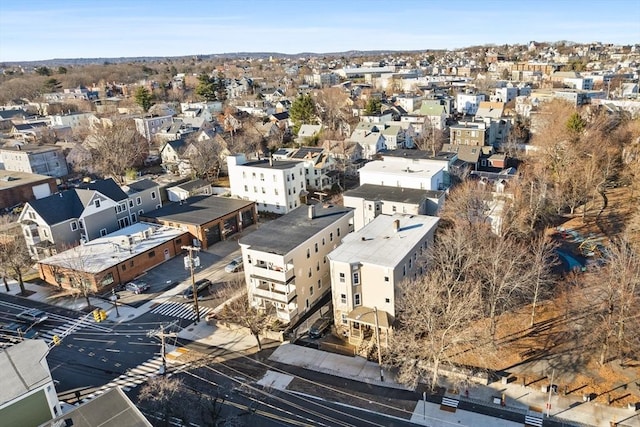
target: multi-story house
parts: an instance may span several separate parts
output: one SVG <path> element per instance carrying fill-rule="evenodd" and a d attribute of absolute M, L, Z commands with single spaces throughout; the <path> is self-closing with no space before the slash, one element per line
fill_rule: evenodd
<path fill-rule="evenodd" d="M 43 339 L 27 339 L 15 345 L 5 348 L 0 354 L 0 369 L 2 373 L 2 392 L 0 396 L 0 415 L 3 425 L 24 426 L 38 426 L 62 414 L 62 412 L 46 357 L 50 350 Z"/>
<path fill-rule="evenodd" d="M 450 143 L 456 145 L 466 145 L 479 147 L 489 145 L 489 126 L 487 123 L 480 121 L 462 121 L 450 127 Z"/>
<path fill-rule="evenodd" d="M 48 256 L 70 246 L 74 246 L 83 241 L 87 242 L 126 227 L 138 221 L 138 217 L 144 213 L 161 207 L 159 185 L 149 180 L 142 180 L 121 188 L 111 178 L 84 184 L 80 187 L 64 191 L 40 199 L 27 202 L 18 220 L 22 227 L 24 236 L 30 253 L 34 259 L 40 259 L 44 256 Z"/>
<path fill-rule="evenodd" d="M 427 215 L 436 216 L 443 207 L 445 200 L 445 192 L 405 188 L 399 188 L 368 184 L 365 184 L 343 193 L 343 206 L 354 208 L 354 231 L 357 231 L 373 220 L 379 215 L 391 215 L 398 213 L 413 215 Z"/>
<path fill-rule="evenodd" d="M 93 113 L 72 113 L 68 114 L 61 114 L 49 116 L 51 121 L 51 126 L 58 127 L 66 127 L 75 128 L 80 126 L 84 124 L 88 124 L 90 119 L 95 117 Z"/>
<path fill-rule="evenodd" d="M 379 329 L 381 348 L 385 343 L 396 316 L 395 302 L 397 295 L 397 287 L 403 280 L 414 279 L 422 272 L 422 263 L 419 258 L 432 242 L 437 223 L 440 218 L 428 216 L 401 214 L 397 213 L 393 215 L 380 215 L 361 229 L 345 237 L 337 248 L 328 254 L 335 324 L 337 332 L 349 338 L 350 343 L 358 345 L 374 336 L 376 325 Z"/>
<path fill-rule="evenodd" d="M 39 146 L 35 145 L 23 144 L 25 145 L 6 146 L 0 149 L 0 162 L 3 163 L 6 170 L 44 175 L 55 177 L 63 177 L 69 173 L 66 160 L 61 148 L 57 146 L 47 145 Z"/>
<path fill-rule="evenodd" d="M 409 150 L 396 150 L 396 152 L 389 152 L 382 155 L 382 160 L 375 160 L 367 163 L 359 169 L 360 185 L 369 184 L 391 187 L 420 189 L 421 190 L 443 190 L 447 188 L 449 159 L 429 158 L 424 151 L 418 151 L 414 154 Z"/>
<path fill-rule="evenodd" d="M 337 182 L 338 174 L 336 170 L 336 161 L 332 156 L 321 147 L 302 147 L 291 154 L 290 159 L 296 161 L 300 161 L 304 163 L 305 167 L 305 174 L 306 188 L 320 190 L 329 190 Z"/>
<path fill-rule="evenodd" d="M 147 141 L 151 142 L 154 136 L 166 125 L 172 123 L 172 115 L 165 115 L 163 116 L 137 118 L 134 119 L 136 129 Z"/>
<path fill-rule="evenodd" d="M 255 306 L 273 314 L 284 323 L 294 322 L 300 315 L 313 308 L 320 299 L 331 291 L 329 276 L 329 266 L 325 256 L 337 247 L 345 236 L 352 232 L 353 210 L 347 207 L 317 204 L 300 207 L 281 217 L 265 224 L 256 231 L 239 240 L 245 268 L 244 272 L 250 301 Z"/>
<path fill-rule="evenodd" d="M 228 172 L 232 196 L 239 198 L 256 202 L 258 211 L 272 212 L 279 214 L 285 214 L 301 205 L 301 197 L 307 196 L 304 162 L 274 159 L 250 161 L 242 154 L 228 155 L 227 160 Z"/>
<path fill-rule="evenodd" d="M 458 93 L 456 99 L 456 109 L 458 113 L 466 115 L 475 115 L 477 111 L 478 107 L 481 102 L 485 101 L 485 94 L 465 93 Z"/>

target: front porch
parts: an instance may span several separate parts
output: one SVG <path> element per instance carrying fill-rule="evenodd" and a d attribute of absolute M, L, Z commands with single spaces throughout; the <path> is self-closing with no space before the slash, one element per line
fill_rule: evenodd
<path fill-rule="evenodd" d="M 347 316 L 348 328 L 348 343 L 355 346 L 360 346 L 364 342 L 372 339 L 379 340 L 381 347 L 388 347 L 388 342 L 389 334 L 391 330 L 388 313 L 384 311 L 362 306 L 360 306 L 351 311 Z M 378 329 L 378 337 L 375 336 L 376 328 Z"/>

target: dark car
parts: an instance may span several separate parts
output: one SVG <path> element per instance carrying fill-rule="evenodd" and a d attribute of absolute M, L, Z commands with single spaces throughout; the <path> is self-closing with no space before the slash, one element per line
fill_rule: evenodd
<path fill-rule="evenodd" d="M 130 282 L 125 285 L 125 289 L 134 293 L 137 294 L 148 291 L 150 287 L 146 282 L 142 281 L 134 281 Z"/>
<path fill-rule="evenodd" d="M 19 320 L 32 324 L 37 324 L 45 322 L 48 318 L 48 315 L 44 311 L 37 309 L 28 309 L 17 314 L 16 317 Z"/>
<path fill-rule="evenodd" d="M 15 342 L 19 342 L 25 339 L 34 339 L 38 336 L 38 332 L 28 327 L 23 324 L 15 323 L 11 323 L 6 325 L 0 326 L 0 337 L 8 341 Z"/>
<path fill-rule="evenodd" d="M 330 319 L 321 317 L 314 322 L 310 328 L 308 334 L 309 338 L 316 339 L 322 337 L 330 325 L 332 321 Z"/>
<path fill-rule="evenodd" d="M 206 279 L 202 279 L 195 282 L 195 286 L 198 294 L 199 295 L 201 291 L 202 291 L 209 288 L 212 284 L 211 280 Z M 186 288 L 182 295 L 183 298 L 188 299 L 192 299 L 193 297 L 193 286 L 188 286 L 190 287 Z"/>

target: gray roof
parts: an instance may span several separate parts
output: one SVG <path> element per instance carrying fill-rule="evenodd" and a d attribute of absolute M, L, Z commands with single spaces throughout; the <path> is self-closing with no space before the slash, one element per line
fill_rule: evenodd
<path fill-rule="evenodd" d="M 346 215 L 351 213 L 353 209 L 348 207 L 316 204 L 314 219 L 308 217 L 309 205 L 303 205 L 275 220 L 264 224 L 257 230 L 239 240 L 240 245 L 246 245 L 255 250 L 283 255 L 287 254 L 298 246 Z"/>
<path fill-rule="evenodd" d="M 196 179 L 174 186 L 187 191 L 192 191 L 192 190 L 201 188 L 206 187 L 211 185 L 209 182 L 203 179 Z"/>
<path fill-rule="evenodd" d="M 143 179 L 129 184 L 126 186 L 129 187 L 129 193 L 133 193 L 142 191 L 156 187 L 158 187 L 158 184 L 151 180 L 147 179 Z"/>
<path fill-rule="evenodd" d="M 265 168 L 270 169 L 268 168 L 277 169 L 289 169 L 299 167 L 300 162 L 296 161 L 285 161 L 281 160 L 273 159 L 272 164 L 270 164 L 269 160 L 261 160 L 249 162 L 239 165 L 240 166 L 245 166 Z"/>
<path fill-rule="evenodd" d="M 366 200 L 385 201 L 412 204 L 420 204 L 425 198 L 438 198 L 444 193 L 441 191 L 436 191 L 385 186 L 369 184 L 364 184 L 356 188 L 348 191 L 342 195 L 346 197 L 358 197 Z"/>
<path fill-rule="evenodd" d="M 435 228 L 439 218 L 432 216 L 397 214 L 390 215 L 380 215 L 358 231 L 347 235 L 339 246 L 326 256 L 332 260 L 353 264 L 358 263 L 385 266 L 391 268 L 396 267 L 406 255 L 412 249 L 431 231 Z M 399 220 L 399 230 L 394 232 L 393 225 L 394 220 Z"/>
<path fill-rule="evenodd" d="M 214 196 L 194 196 L 181 203 L 176 202 L 168 204 L 159 209 L 144 213 L 141 217 L 150 218 L 185 224 L 202 225 L 236 211 L 251 206 L 255 202 L 224 197 Z"/>
<path fill-rule="evenodd" d="M 408 158 L 413 159 L 428 159 L 432 157 L 429 152 L 424 150 L 402 149 L 397 149 L 393 150 L 384 151 L 383 156 Z"/>
<path fill-rule="evenodd" d="M 87 189 L 97 191 L 114 201 L 118 202 L 124 200 L 128 198 L 127 194 L 124 192 L 112 178 L 107 178 L 109 179 L 98 180 L 87 183 L 80 184 L 79 189 Z"/>
<path fill-rule="evenodd" d="M 73 189 L 51 195 L 40 199 L 29 201 L 28 203 L 43 219 L 47 224 L 52 225 L 74 218 L 78 218 L 84 210 L 84 206 L 75 189 Z"/>
<path fill-rule="evenodd" d="M 110 389 L 93 399 L 70 411 L 59 417 L 45 423 L 40 427 L 52 427 L 61 425 L 65 425 L 65 420 L 70 420 L 73 427 L 149 427 L 152 425 L 136 407 L 118 386 Z"/>
<path fill-rule="evenodd" d="M 44 340 L 32 340 L 28 339 L 7 348 L 0 352 L 0 370 L 2 373 L 2 387 L 0 387 L 0 406 L 30 391 L 42 386 L 51 381 L 50 373 L 47 365 L 42 363 L 48 352 L 48 347 Z"/>

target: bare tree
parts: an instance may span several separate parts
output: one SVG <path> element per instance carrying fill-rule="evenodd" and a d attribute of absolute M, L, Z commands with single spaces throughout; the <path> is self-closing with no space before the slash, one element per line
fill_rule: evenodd
<path fill-rule="evenodd" d="M 162 418 L 162 425 L 167 427 L 171 425 L 170 419 L 173 417 L 183 418 L 185 414 L 184 405 L 177 402 L 183 402 L 184 386 L 182 380 L 175 377 L 157 376 L 150 379 L 142 386 L 138 397 L 139 401 L 145 405 L 147 410 L 153 412 L 161 414 Z"/>
<path fill-rule="evenodd" d="M 399 287 L 396 305 L 396 328 L 391 336 L 386 359 L 390 365 L 398 368 L 398 379 L 403 383 L 413 386 L 423 377 L 434 390 L 438 386 L 440 369 L 444 367 L 450 367 L 456 365 L 456 355 L 475 346 L 483 341 L 483 329 L 478 322 L 482 316 L 482 302 L 478 288 L 465 286 L 453 280 L 442 280 L 442 274 L 428 273 L 416 280 L 403 282 Z"/>
<path fill-rule="evenodd" d="M 147 142 L 137 131 L 133 125 L 133 122 L 121 121 L 116 121 L 110 126 L 97 127 L 89 137 L 85 143 L 90 149 L 92 161 L 94 168 L 104 176 L 111 176 L 119 185 L 124 183 L 127 170 L 141 164 L 148 154 L 149 147 Z"/>
<path fill-rule="evenodd" d="M 248 292 L 244 289 L 238 294 L 236 294 L 227 300 L 224 306 L 216 315 L 217 320 L 226 323 L 236 324 L 240 326 L 248 329 L 255 338 L 257 342 L 259 350 L 262 350 L 262 343 L 260 337 L 266 330 L 270 323 L 270 318 L 269 313 L 254 306 L 248 297 Z M 227 295 L 231 295 L 234 289 L 238 289 L 238 284 L 232 281 L 228 285 Z"/>
<path fill-rule="evenodd" d="M 85 298 L 89 310 L 92 306 L 90 296 L 94 293 L 93 276 L 90 272 L 93 258 L 87 245 L 80 245 L 72 248 L 67 247 L 64 251 L 57 255 L 56 259 L 51 261 L 51 264 L 42 264 L 42 269 L 51 273 L 57 283 L 61 285 L 63 281 L 67 281 L 70 290 Z"/>
<path fill-rule="evenodd" d="M 219 174 L 221 166 L 221 154 L 224 148 L 214 139 L 207 139 L 203 140 L 190 142 L 194 149 L 190 153 L 189 158 L 189 162 L 193 174 L 200 178 L 206 178 L 210 180 L 216 180 Z"/>
<path fill-rule="evenodd" d="M 27 247 L 24 238 L 20 232 L 20 227 L 8 216 L 0 216 L 0 262 L 4 284 L 7 291 L 9 291 L 9 287 L 5 277 L 12 276 L 18 283 L 22 294 L 26 294 L 23 278 L 24 274 L 32 267 L 33 263 Z"/>
<path fill-rule="evenodd" d="M 330 130 L 342 133 L 344 129 L 349 127 L 349 120 L 352 115 L 350 109 L 348 94 L 338 87 L 331 87 L 319 90 L 315 94 L 314 99 L 316 103 L 316 110 L 323 124 Z"/>
<path fill-rule="evenodd" d="M 557 265 L 559 261 L 555 253 L 558 244 L 554 241 L 547 238 L 543 235 L 540 235 L 530 243 L 531 259 L 531 267 L 533 274 L 533 280 L 529 290 L 531 297 L 531 304 L 532 308 L 530 322 L 530 327 L 534 327 L 537 307 L 540 300 L 543 299 L 549 295 L 551 286 L 554 282 L 554 278 L 552 274 L 552 268 Z"/>

